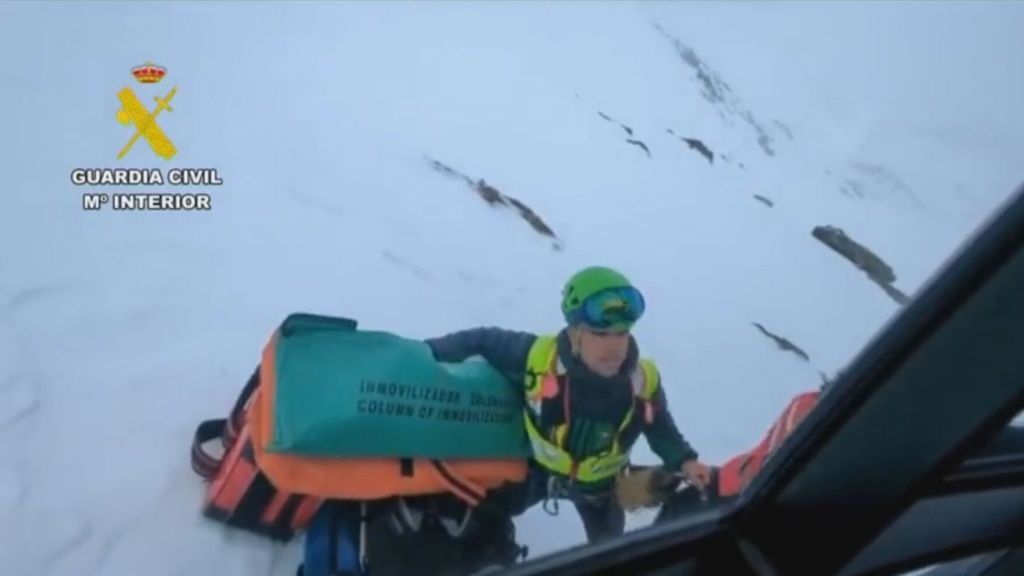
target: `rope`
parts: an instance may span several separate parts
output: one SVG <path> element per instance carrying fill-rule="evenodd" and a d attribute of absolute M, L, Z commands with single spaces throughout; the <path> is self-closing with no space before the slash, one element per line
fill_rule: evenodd
<path fill-rule="evenodd" d="M 544 500 L 542 506 L 545 512 L 552 516 L 557 516 L 559 512 L 558 499 L 567 495 L 561 484 L 556 476 L 549 476 L 547 480 Z"/>

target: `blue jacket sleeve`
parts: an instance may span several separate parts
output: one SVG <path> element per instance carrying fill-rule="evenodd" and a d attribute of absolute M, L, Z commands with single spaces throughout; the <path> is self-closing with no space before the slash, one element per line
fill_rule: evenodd
<path fill-rule="evenodd" d="M 685 438 L 679 430 L 670 411 L 663 385 L 658 388 L 653 401 L 655 408 L 655 416 L 653 421 L 645 426 L 643 430 L 649 445 L 654 453 L 661 458 L 666 468 L 677 470 L 681 468 L 684 462 L 697 459 L 698 454 Z"/>
<path fill-rule="evenodd" d="M 451 333 L 440 337 L 425 340 L 436 360 L 444 362 L 460 362 L 473 356 L 480 356 L 511 380 L 520 383 L 524 382 L 528 355 L 530 349 L 537 337 L 533 334 L 492 327 L 480 327 Z"/>

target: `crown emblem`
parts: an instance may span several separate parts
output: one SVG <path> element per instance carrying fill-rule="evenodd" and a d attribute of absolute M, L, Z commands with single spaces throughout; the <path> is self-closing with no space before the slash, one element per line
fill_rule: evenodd
<path fill-rule="evenodd" d="M 140 83 L 148 84 L 160 82 L 166 74 L 166 68 L 157 65 L 147 61 L 145 64 L 132 68 L 131 73 Z"/>

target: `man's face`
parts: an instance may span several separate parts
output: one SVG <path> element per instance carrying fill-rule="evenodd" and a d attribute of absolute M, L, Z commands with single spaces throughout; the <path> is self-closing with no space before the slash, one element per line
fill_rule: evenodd
<path fill-rule="evenodd" d="M 576 328 L 577 334 L 579 355 L 585 364 L 595 373 L 608 377 L 616 375 L 627 358 L 629 349 L 630 337 L 628 331 L 616 332 L 597 332 L 585 327 Z"/>

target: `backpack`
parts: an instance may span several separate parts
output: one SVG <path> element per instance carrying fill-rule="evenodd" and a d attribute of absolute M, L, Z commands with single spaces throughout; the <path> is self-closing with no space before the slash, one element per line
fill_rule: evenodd
<path fill-rule="evenodd" d="M 251 400 L 259 385 L 259 369 L 257 368 L 239 396 L 228 418 L 203 421 L 197 428 L 191 450 L 192 469 L 208 483 L 201 514 L 210 519 L 265 536 L 276 541 L 289 542 L 297 532 L 305 527 L 320 507 L 322 500 L 316 497 L 278 490 L 257 465 L 254 454 L 252 433 L 247 415 L 252 405 Z M 225 453 L 218 457 L 207 450 L 206 444 L 219 439 Z"/>
<path fill-rule="evenodd" d="M 800 394 L 792 399 L 757 445 L 749 451 L 733 457 L 720 467 L 720 479 L 718 483 L 718 489 L 723 496 L 737 495 L 760 471 L 768 460 L 782 444 L 797 428 L 814 408 L 819 400 L 821 392 L 813 391 Z"/>
<path fill-rule="evenodd" d="M 441 376 L 437 362 L 416 357 L 430 349 L 424 344 L 411 346 L 409 341 L 382 333 L 356 331 L 354 320 L 307 314 L 292 314 L 273 333 L 263 350 L 259 388 L 248 416 L 253 430 L 255 458 L 261 469 L 278 488 L 338 500 L 371 500 L 394 496 L 454 493 L 471 504 L 481 501 L 487 490 L 526 479 L 528 455 L 485 458 L 460 454 L 453 439 L 480 428 L 480 423 L 466 423 L 450 428 L 444 443 L 432 447 L 448 449 L 448 456 L 425 456 L 422 438 L 401 425 L 414 420 L 405 417 L 383 419 L 357 410 L 356 406 L 370 407 L 370 403 L 356 394 L 364 384 L 361 380 L 397 370 L 381 361 L 417 363 L 425 372 L 423 386 L 435 385 L 431 378 Z M 309 423 L 292 421 L 291 429 L 280 425 L 285 407 L 277 404 L 283 395 L 314 388 L 323 390 L 324 406 L 333 402 L 339 410 L 324 417 L 346 420 L 345 412 L 355 410 L 347 416 L 363 423 L 375 422 L 372 428 L 351 427 L 352 421 L 339 422 L 319 421 L 319 429 L 309 431 L 309 435 L 339 426 L 352 434 L 365 435 L 361 442 L 344 441 L 349 454 L 306 454 L 273 446 L 279 436 Z M 516 449 L 529 449 L 524 432 L 518 423 L 519 409 L 501 407 L 510 422 L 498 425 L 499 430 L 512 430 Z M 403 450 L 391 449 L 388 454 L 364 453 L 364 445 L 380 440 L 379 435 L 387 435 L 391 442 L 403 442 Z M 348 369 L 357 362 L 351 356 L 364 354 L 374 357 L 374 365 L 357 374 Z M 508 384 L 502 380 L 489 382 L 505 392 Z M 409 392 L 400 386 L 394 385 L 395 393 Z M 468 402 L 468 395 L 460 395 L 462 402 Z M 395 436 L 398 428 L 407 433 Z M 461 382 L 469 386 L 473 378 Z M 292 413 L 300 421 L 303 414 Z"/>
<path fill-rule="evenodd" d="M 292 314 L 272 333 L 262 352 L 261 360 L 238 397 L 227 418 L 203 421 L 196 429 L 191 451 L 192 467 L 208 484 L 202 508 L 204 517 L 235 527 L 287 542 L 308 525 L 325 501 L 372 501 L 400 496 L 445 495 L 457 497 L 469 505 L 480 504 L 490 489 L 525 478 L 527 462 L 519 458 L 441 460 L 436 458 L 408 457 L 319 457 L 296 454 L 269 448 L 274 437 L 276 391 L 281 384 L 278 359 L 306 343 L 356 329 L 354 320 L 307 314 Z M 300 386 L 307 382 L 300 377 L 286 372 L 285 384 Z M 209 450 L 207 445 L 218 440 L 224 449 L 220 457 Z M 345 364 L 344 355 L 337 357 L 337 364 Z M 331 370 L 331 363 L 317 367 Z"/>

